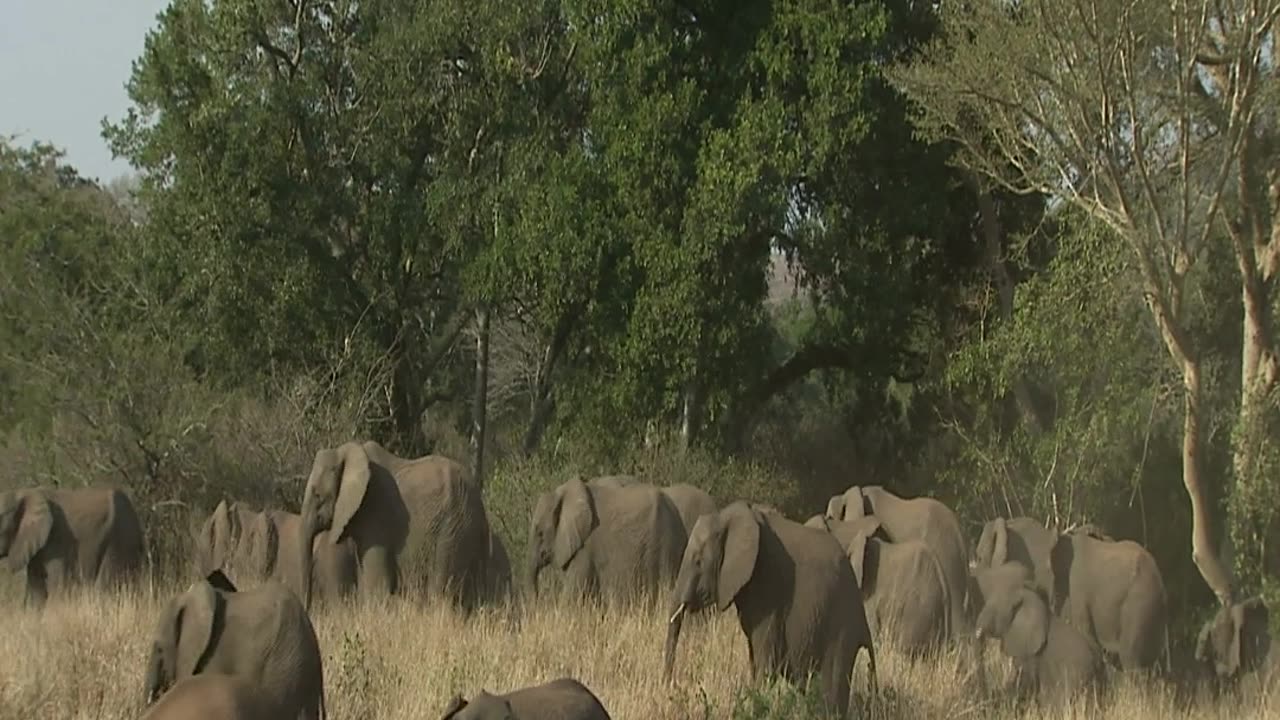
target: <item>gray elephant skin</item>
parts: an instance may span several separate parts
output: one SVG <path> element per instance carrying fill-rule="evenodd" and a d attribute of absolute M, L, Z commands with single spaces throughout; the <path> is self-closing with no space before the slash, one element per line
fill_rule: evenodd
<path fill-rule="evenodd" d="M 351 442 L 317 452 L 304 492 L 300 515 L 299 565 L 308 581 L 303 593 L 304 604 L 310 608 L 311 589 L 312 541 L 317 533 L 327 529 L 333 542 L 349 539 L 355 544 L 359 567 L 358 587 L 362 597 L 404 592 L 448 599 L 453 605 L 466 609 L 474 607 L 482 594 L 487 568 L 489 530 L 480 490 L 460 463 L 442 456 L 431 455 L 415 459 L 398 458 L 373 441 Z"/>
<path fill-rule="evenodd" d="M 605 597 L 623 601 L 657 599 L 670 585 L 678 571 L 686 536 L 678 514 L 668 498 L 651 485 L 640 483 L 625 486 L 591 483 L 575 477 L 537 498 L 531 517 L 528 546 L 527 570 L 534 593 L 538 591 L 538 577 L 543 568 L 551 565 L 562 574 L 565 592 L 572 596 Z"/>
<path fill-rule="evenodd" d="M 1280 681 L 1280 653 L 1275 650 L 1269 631 L 1269 610 L 1261 598 L 1254 597 L 1220 608 L 1213 618 L 1204 625 L 1198 635 L 1195 658 L 1222 683 L 1253 683 L 1258 691 L 1266 692 Z"/>
<path fill-rule="evenodd" d="M 543 684 L 524 688 L 500 695 L 491 694 L 483 690 L 469 701 L 457 694 L 449 700 L 441 720 L 610 720 L 609 715 L 600 701 L 586 686 L 571 678 L 561 678 Z"/>
<path fill-rule="evenodd" d="M 956 632 L 962 632 L 968 625 L 965 609 L 969 580 L 968 544 L 958 519 L 953 511 L 940 501 L 928 497 L 902 498 L 879 486 L 853 487 L 830 499 L 826 513 L 829 519 L 852 521 L 865 515 L 872 514 L 879 518 L 884 537 L 891 542 L 921 541 L 931 549 L 942 565 L 947 581 L 951 598 L 951 628 Z"/>
<path fill-rule="evenodd" d="M 983 604 L 976 621 L 975 634 L 980 641 L 983 637 L 998 638 L 1005 654 L 1012 658 L 1017 669 L 1019 689 L 1034 691 L 1042 704 L 1058 705 L 1101 683 L 1103 664 L 1099 650 L 1083 633 L 1050 612 L 1046 600 L 1033 582 L 1029 572 L 1019 564 L 1008 562 L 999 566 L 977 570 L 974 575 L 982 590 Z"/>
<path fill-rule="evenodd" d="M 319 643 L 305 608 L 294 593 L 278 583 L 270 582 L 241 592 L 218 570 L 206 578 L 196 582 L 166 606 L 157 624 L 146 669 L 145 702 L 151 705 L 179 680 L 203 674 L 227 674 L 245 678 L 270 690 L 284 711 L 284 717 L 311 720 L 324 717 L 323 672 Z"/>
<path fill-rule="evenodd" d="M 243 587 L 269 579 L 287 586 L 301 597 L 306 592 L 299 564 L 300 515 L 282 510 L 255 511 L 240 501 L 220 502 L 203 525 L 197 545 L 197 570 L 201 577 L 221 569 L 234 582 Z M 348 597 L 355 592 L 358 572 L 355 544 L 350 538 L 334 543 L 328 531 L 319 531 L 313 541 L 312 585 L 316 597 L 325 600 Z"/>
<path fill-rule="evenodd" d="M 670 486 L 656 486 L 672 503 L 680 517 L 682 525 L 688 535 L 696 521 L 701 515 L 714 512 L 719 508 L 711 495 L 702 489 L 688 483 L 678 483 Z M 595 477 L 588 481 L 588 485 L 606 487 L 604 486 L 627 487 L 646 483 L 636 476 L 626 474 Z"/>
<path fill-rule="evenodd" d="M 1010 519 L 997 518 L 985 523 L 973 556 L 973 567 L 980 569 L 998 566 L 1008 561 L 1019 563 L 1029 570 L 1040 589 L 1046 593 L 1052 592 L 1051 574 L 1049 569 L 1050 555 L 1059 533 L 1028 517 L 1023 516 Z"/>
<path fill-rule="evenodd" d="M 31 488 L 0 493 L 0 554 L 13 572 L 24 572 L 26 577 L 25 599 L 29 606 L 42 607 L 50 595 L 57 597 L 74 585 L 89 585 L 105 589 L 136 581 L 141 568 L 144 546 L 141 524 L 132 502 L 122 490 L 108 487 L 71 488 Z"/>
<path fill-rule="evenodd" d="M 673 595 L 664 659 L 664 674 L 671 679 L 684 613 L 714 606 L 722 612 L 735 605 L 742 630 L 747 639 L 752 675 L 758 680 L 773 674 L 802 685 L 811 675 L 819 680 L 826 707 L 842 716 L 849 709 L 851 675 L 859 649 L 867 648 L 871 688 L 876 686 L 875 653 L 861 596 L 846 554 L 828 533 L 793 522 L 777 514 L 759 512 L 740 500 L 698 520 L 686 548 Z"/>
<path fill-rule="evenodd" d="M 512 578 L 510 560 L 505 544 L 490 522 L 487 546 L 486 574 L 485 583 L 485 595 L 488 600 L 495 601 L 509 595 L 512 588 Z"/>
<path fill-rule="evenodd" d="M 921 541 L 888 542 L 875 535 L 880 526 L 874 515 L 862 519 L 867 525 L 854 534 L 846 549 L 854 573 L 860 587 L 870 624 L 877 638 L 891 637 L 895 646 L 910 656 L 919 656 L 939 649 L 952 637 L 949 623 L 951 603 L 950 592 L 941 564 L 930 548 Z"/>
<path fill-rule="evenodd" d="M 143 715 L 142 720 L 278 720 L 286 715 L 273 695 L 247 678 L 221 674 L 202 674 L 182 679 L 167 692 Z"/>

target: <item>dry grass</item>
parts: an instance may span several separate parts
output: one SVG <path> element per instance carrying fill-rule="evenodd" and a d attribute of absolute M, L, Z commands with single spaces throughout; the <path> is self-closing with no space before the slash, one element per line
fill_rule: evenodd
<path fill-rule="evenodd" d="M 751 690 L 747 677 L 745 644 L 732 614 L 690 617 L 682 639 L 674 689 L 661 683 L 661 655 L 666 621 L 661 612 L 630 612 L 549 604 L 523 610 L 516 606 L 488 608 L 467 619 L 444 609 L 421 609 L 395 598 L 381 603 L 317 611 L 316 626 L 324 652 L 328 712 L 333 719 L 434 719 L 451 693 L 471 694 L 482 687 L 496 692 L 571 674 L 593 689 L 616 719 L 748 718 L 803 717 L 785 706 L 796 698 L 777 687 Z M 51 604 L 42 614 L 23 610 L 8 592 L 0 593 L 0 611 L 12 630 L 0 636 L 0 718 L 137 719 L 149 636 L 164 597 L 148 593 L 113 598 L 82 596 Z M 1047 715 L 978 692 L 975 673 L 954 653 L 928 662 L 912 663 L 888 649 L 881 649 L 879 718 L 947 718 L 1098 717 L 1134 719 L 1188 717 L 1239 720 L 1280 716 L 1280 705 L 1256 701 L 1179 701 L 1169 688 L 1153 682 L 1116 687 L 1102 702 L 1102 711 L 1090 714 L 1079 708 Z M 859 695 L 865 695 L 866 661 L 862 655 L 854 677 Z"/>

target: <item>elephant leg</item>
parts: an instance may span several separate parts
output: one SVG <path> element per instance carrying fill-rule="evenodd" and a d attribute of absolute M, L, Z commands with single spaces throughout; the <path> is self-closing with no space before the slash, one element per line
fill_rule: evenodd
<path fill-rule="evenodd" d="M 359 571 L 359 587 L 360 595 L 365 598 L 380 598 L 398 592 L 398 582 L 395 561 L 389 549 L 384 547 L 373 547 L 366 550 L 362 556 Z"/>
<path fill-rule="evenodd" d="M 66 561 L 56 558 L 45 562 L 44 567 L 44 580 L 46 591 L 46 596 L 61 597 L 65 595 L 72 579 L 69 575 L 71 569 Z"/>
<path fill-rule="evenodd" d="M 27 607 L 35 609 L 43 607 L 47 601 L 48 591 L 45 568 L 35 563 L 30 563 L 27 569 L 24 602 Z"/>
<path fill-rule="evenodd" d="M 851 712 L 851 678 L 853 662 L 857 649 L 855 645 L 852 649 L 842 648 L 838 651 L 828 652 L 824 660 L 821 677 L 824 700 L 829 710 L 842 716 Z"/>

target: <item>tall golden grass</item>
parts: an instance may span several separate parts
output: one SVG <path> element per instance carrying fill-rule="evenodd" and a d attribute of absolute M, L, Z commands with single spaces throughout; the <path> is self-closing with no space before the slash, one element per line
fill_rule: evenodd
<path fill-rule="evenodd" d="M 548 602 L 522 606 L 518 603 L 485 608 L 468 617 L 443 608 L 423 608 L 398 597 L 316 610 L 314 620 L 323 651 L 328 715 L 336 720 L 419 720 L 436 718 L 453 692 L 468 696 L 482 688 L 498 692 L 568 675 L 578 678 L 598 695 L 614 718 L 644 720 L 803 717 L 786 706 L 796 696 L 781 684 L 752 688 L 748 674 L 745 642 L 733 613 L 702 615 L 687 622 L 680 646 L 674 687 L 663 683 L 661 672 L 666 613 Z M 23 718 L 127 720 L 140 717 L 144 666 L 150 635 L 161 607 L 177 588 L 106 596 L 82 594 L 52 603 L 41 612 L 23 609 L 12 592 L 0 594 L 0 613 L 7 631 L 0 634 L 0 720 Z M 1101 717 L 1139 720 L 1189 717 L 1233 719 L 1280 717 L 1280 703 L 1257 698 L 1185 699 L 1161 681 L 1118 682 L 1090 709 L 1083 705 L 1044 713 L 1029 705 L 1016 706 L 1002 692 L 982 693 L 974 667 L 956 652 L 913 663 L 886 646 L 878 649 L 880 691 L 873 708 L 881 718 L 978 718 Z M 1008 679 L 995 648 L 988 648 L 988 686 L 998 687 Z M 855 673 L 855 693 L 866 698 L 866 657 L 861 655 Z"/>

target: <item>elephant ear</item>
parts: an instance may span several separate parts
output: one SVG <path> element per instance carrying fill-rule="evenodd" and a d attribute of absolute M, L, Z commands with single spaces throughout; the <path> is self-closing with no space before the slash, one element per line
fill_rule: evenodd
<path fill-rule="evenodd" d="M 845 515 L 844 519 L 851 521 L 855 521 L 862 518 L 867 515 L 866 508 L 866 501 L 863 488 L 855 486 L 845 491 Z"/>
<path fill-rule="evenodd" d="M 1043 600 L 1030 588 L 1024 587 L 1016 591 L 1018 595 L 1014 602 L 1011 621 L 1002 638 L 1002 647 L 1006 654 L 1016 658 L 1030 658 L 1038 654 L 1046 643 L 1050 618 L 1048 610 Z"/>
<path fill-rule="evenodd" d="M 44 548 L 48 541 L 52 530 L 53 520 L 52 510 L 48 501 L 41 493 L 32 491 L 22 494 L 20 501 L 20 519 L 8 555 L 9 564 L 12 570 L 19 571 L 25 568 L 34 556 Z"/>
<path fill-rule="evenodd" d="M 1006 562 L 1008 555 L 1008 539 L 1007 524 L 1004 518 L 997 518 L 991 522 L 993 537 L 993 541 L 990 565 L 994 567 L 1001 565 Z"/>
<path fill-rule="evenodd" d="M 249 567 L 250 572 L 259 577 L 269 577 L 273 571 L 278 557 L 279 547 L 279 534 L 276 525 L 272 520 L 269 512 L 265 511 L 258 514 L 253 520 L 247 535 L 247 546 L 244 556 Z"/>
<path fill-rule="evenodd" d="M 1232 628 L 1231 640 L 1225 664 L 1230 675 L 1234 676 L 1241 668 L 1265 656 L 1268 649 L 1265 645 L 1269 643 L 1268 629 L 1269 612 L 1261 598 L 1254 597 L 1234 605 L 1230 609 Z M 1264 647 L 1255 647 L 1262 643 Z"/>
<path fill-rule="evenodd" d="M 1072 534 L 1058 532 L 1048 550 L 1048 556 L 1043 564 L 1045 575 L 1042 589 L 1047 594 L 1050 611 L 1055 614 L 1059 613 L 1069 593 L 1070 572 L 1074 557 L 1074 540 Z"/>
<path fill-rule="evenodd" d="M 739 502 L 731 505 L 722 511 L 721 520 L 724 524 L 722 557 L 717 586 L 717 605 L 720 611 L 726 610 L 753 575 L 758 558 L 762 519 L 745 504 Z"/>
<path fill-rule="evenodd" d="M 844 494 L 840 494 L 831 497 L 828 503 L 825 516 L 831 519 L 843 519 L 845 510 L 845 504 L 846 502 Z"/>
<path fill-rule="evenodd" d="M 557 490 L 558 515 L 556 532 L 553 544 L 553 560 L 560 569 L 565 569 L 584 545 L 588 536 L 597 524 L 598 520 L 591 494 L 586 484 L 579 477 L 568 481 Z"/>
<path fill-rule="evenodd" d="M 450 720 L 468 704 L 466 700 L 459 694 L 454 694 L 446 705 L 440 720 Z"/>
<path fill-rule="evenodd" d="M 856 532 L 846 550 L 846 551 L 856 579 L 859 588 L 864 588 L 864 573 L 866 558 L 866 552 L 868 541 L 868 535 L 862 532 Z"/>
<path fill-rule="evenodd" d="M 166 643 L 175 653 L 174 680 L 194 675 L 202 669 L 211 648 L 216 617 L 220 600 L 214 584 L 206 580 L 193 584 L 184 595 L 177 600 L 176 612 L 172 614 L 169 627 L 164 630 L 169 633 Z M 222 575 L 218 570 L 209 576 Z"/>
<path fill-rule="evenodd" d="M 360 508 L 366 495 L 371 478 L 372 468 L 369 456 L 362 445 L 355 443 L 348 443 L 343 446 L 341 454 L 342 460 L 341 477 L 337 497 L 335 501 L 331 532 L 335 541 L 344 536 L 346 528 Z"/>

